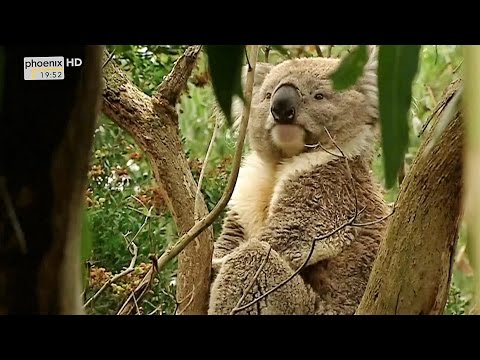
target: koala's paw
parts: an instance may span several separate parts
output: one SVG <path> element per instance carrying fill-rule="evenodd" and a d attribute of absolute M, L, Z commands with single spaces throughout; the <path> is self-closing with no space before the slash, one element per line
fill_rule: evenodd
<path fill-rule="evenodd" d="M 230 314 L 236 308 L 248 304 L 292 275 L 294 270 L 266 243 L 253 240 L 244 244 L 224 258 L 223 263 L 212 286 L 209 310 L 209 314 Z M 249 314 L 253 315 L 268 314 L 310 314 L 314 312 L 315 296 L 312 289 L 304 283 L 302 278 L 297 275 L 286 284 L 247 308 L 235 313 L 238 314 Z M 244 294 L 261 266 L 262 268 L 247 294 Z M 242 303 L 238 304 L 243 295 L 244 297 Z"/>

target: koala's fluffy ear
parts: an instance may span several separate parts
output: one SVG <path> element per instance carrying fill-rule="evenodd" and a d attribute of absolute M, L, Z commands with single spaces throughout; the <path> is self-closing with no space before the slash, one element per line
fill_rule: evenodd
<path fill-rule="evenodd" d="M 257 62 L 255 72 L 253 91 L 252 96 L 256 93 L 262 85 L 265 78 L 273 67 L 273 64 L 267 63 Z M 232 105 L 232 110 L 233 128 L 235 131 L 239 127 L 241 119 L 243 112 L 243 104 L 242 99 L 234 98 Z M 245 93 L 246 82 L 248 71 L 248 64 L 243 66 L 242 71 L 241 79 L 241 83 L 244 95 Z M 214 109 L 214 116 L 225 120 L 224 114 L 222 112 L 217 102 L 215 102 Z"/>
<path fill-rule="evenodd" d="M 379 117 L 378 102 L 378 88 L 377 79 L 378 57 L 378 46 L 373 45 L 369 45 L 368 48 L 369 57 L 365 66 L 363 75 L 361 77 L 358 81 L 356 86 L 357 90 L 364 94 L 367 99 L 367 103 L 369 114 L 377 121 Z"/>

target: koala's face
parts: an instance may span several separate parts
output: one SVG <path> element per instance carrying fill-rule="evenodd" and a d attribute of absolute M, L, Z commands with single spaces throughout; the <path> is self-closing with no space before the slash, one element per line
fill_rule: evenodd
<path fill-rule="evenodd" d="M 356 87 L 340 92 L 333 90 L 329 76 L 339 64 L 339 59 L 319 58 L 304 58 L 285 61 L 279 65 L 262 68 L 258 76 L 264 76 L 263 81 L 256 79 L 252 101 L 249 129 L 249 139 L 251 147 L 262 155 L 274 160 L 294 156 L 306 151 L 311 151 L 313 146 L 319 144 L 330 149 L 335 148 L 325 130 L 326 127 L 337 145 L 347 147 L 363 132 L 372 130 L 376 122 L 376 92 L 370 81 L 367 86 L 363 86 L 369 74 L 366 72 Z"/>

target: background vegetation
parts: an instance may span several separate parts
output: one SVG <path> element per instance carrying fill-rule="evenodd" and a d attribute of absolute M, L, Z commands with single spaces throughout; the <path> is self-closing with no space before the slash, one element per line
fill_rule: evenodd
<path fill-rule="evenodd" d="M 115 314 L 125 297 L 134 288 L 151 265 L 151 255 L 158 255 L 177 237 L 174 223 L 155 187 L 148 159 L 130 137 L 104 115 L 100 115 L 95 135 L 95 146 L 89 173 L 89 186 L 86 196 L 86 216 L 91 228 L 89 237 L 91 245 L 85 248 L 85 301 L 95 294 L 106 281 L 129 265 L 133 257 L 128 246 L 132 241 L 138 248 L 135 271 L 112 284 L 94 301 L 87 306 L 87 314 Z M 410 144 L 406 160 L 407 168 L 421 141 L 420 129 L 437 103 L 447 85 L 460 74 L 462 61 L 461 46 L 422 46 L 419 69 L 412 91 L 413 99 L 410 115 Z M 181 133 L 192 172 L 197 181 L 215 124 L 212 114 L 213 92 L 209 80 L 206 57 L 202 55 L 178 106 Z M 140 89 L 150 96 L 170 70 L 174 62 L 187 46 L 133 46 L 110 46 L 109 50 L 116 52 L 112 61 L 117 62 Z M 235 135 L 227 127 L 220 124 L 210 158 L 208 162 L 202 188 L 209 211 L 213 208 L 223 192 L 229 172 L 235 144 Z M 469 301 L 472 295 L 471 270 L 464 252 L 465 235 L 462 230 L 458 248 L 449 300 L 447 305 L 446 314 L 463 314 L 468 312 Z M 174 314 L 176 306 L 175 293 L 176 261 L 172 261 L 156 278 L 150 294 L 138 307 L 138 313 L 151 313 Z M 290 57 L 309 56 L 318 56 L 316 46 L 285 46 L 287 53 L 269 49 L 268 62 L 276 63 Z M 331 56 L 343 56 L 351 50 L 350 46 L 320 46 L 324 56 L 331 51 Z M 380 149 L 373 170 L 380 182 L 384 182 L 382 155 Z M 397 185 L 385 193 L 386 201 L 393 202 L 398 191 Z M 222 217 L 214 223 L 215 237 L 219 233 Z M 265 48 L 261 50 L 258 61 L 265 61 Z"/>

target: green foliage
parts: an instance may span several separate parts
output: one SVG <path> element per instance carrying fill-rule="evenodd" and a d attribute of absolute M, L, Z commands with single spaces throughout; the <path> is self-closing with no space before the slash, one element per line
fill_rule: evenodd
<path fill-rule="evenodd" d="M 186 46 L 162 45 L 149 46 L 135 45 L 122 45 L 120 46 L 109 46 L 108 50 L 114 52 L 117 61 L 127 73 L 132 81 L 143 91 L 150 96 L 169 72 L 174 63 L 186 48 Z"/>
<path fill-rule="evenodd" d="M 135 242 L 139 253 L 136 270 L 131 275 L 111 286 L 86 310 L 91 314 L 114 314 L 150 264 L 149 255 L 153 253 L 160 255 L 164 249 L 178 238 L 172 218 L 162 201 L 154 191 L 155 183 L 148 159 L 128 135 L 106 117 L 100 116 L 95 136 L 95 147 L 89 174 L 89 190 L 87 194 L 87 213 L 93 230 L 90 278 L 85 294 L 86 299 L 92 296 L 104 280 L 121 271 L 130 263 L 132 256 L 128 249 L 126 240 Z M 208 58 L 202 54 L 177 107 L 179 114 L 179 125 L 184 147 L 194 178 L 198 179 L 215 124 L 212 114 L 212 106 L 215 100 L 215 93 L 212 86 L 206 80 Z M 456 70 L 461 62 L 461 46 L 422 46 L 419 56 L 420 66 L 411 87 L 412 101 L 405 117 L 406 121 L 417 121 L 421 124 L 427 119 L 446 86 L 459 75 Z M 135 84 L 144 92 L 151 95 L 187 46 L 121 46 L 115 47 L 115 61 L 124 69 Z M 206 168 L 202 189 L 207 206 L 211 210 L 219 200 L 225 188 L 230 171 L 235 147 L 235 137 L 230 128 L 219 127 L 212 152 Z M 173 261 L 157 277 L 146 301 L 139 305 L 146 314 L 161 305 L 161 313 L 172 314 L 175 308 L 175 291 L 177 262 Z M 451 314 L 467 313 L 472 289 L 471 276 L 455 265 L 446 313 Z M 280 53 L 277 48 L 272 48 L 269 54 L 269 62 L 275 63 L 299 53 L 303 56 L 315 56 L 314 48 L 298 51 L 290 46 L 285 46 L 286 52 Z M 409 165 L 422 140 L 410 125 L 407 129 L 408 141 L 405 158 Z M 379 181 L 385 183 L 384 157 L 381 144 L 379 144 L 373 170 Z M 332 56 L 343 57 L 354 51 L 352 47 L 335 45 L 332 49 Z M 387 201 L 395 201 L 399 188 L 395 183 L 385 194 Z M 219 217 L 213 225 L 215 236 L 219 234 L 223 217 Z M 459 245 L 464 246 L 465 234 L 461 232 Z M 155 209 L 147 216 L 152 205 Z M 403 69 L 399 75 L 406 77 Z"/>
<path fill-rule="evenodd" d="M 90 222 L 88 217 L 88 213 L 84 211 L 83 218 L 82 232 L 81 251 L 81 256 L 82 262 L 85 262 L 90 256 L 92 249 L 92 231 Z"/>
<path fill-rule="evenodd" d="M 458 288 L 454 282 L 452 282 L 449 293 L 445 310 L 444 315 L 464 315 L 470 304 L 469 300 L 464 296 L 460 288 Z"/>
<path fill-rule="evenodd" d="M 212 86 L 219 104 L 226 117 L 228 124 L 232 123 L 231 115 L 232 101 L 233 96 L 236 95 L 243 99 L 243 95 L 241 83 L 241 73 L 245 46 L 241 45 L 209 45 L 205 47 L 208 58 L 209 67 L 212 81 Z"/>
<path fill-rule="evenodd" d="M 419 53 L 421 46 L 417 45 L 406 46 L 400 45 L 382 45 L 379 50 L 378 69 L 379 105 L 381 122 L 382 146 L 384 158 L 385 176 L 385 186 L 390 189 L 395 183 L 398 172 L 403 162 L 405 153 L 408 147 L 408 135 L 409 131 L 408 118 L 411 103 L 412 93 L 412 84 L 418 69 Z"/>
<path fill-rule="evenodd" d="M 336 90 L 343 90 L 354 85 L 362 74 L 365 66 L 368 60 L 368 54 L 366 45 L 360 45 L 353 50 L 344 58 L 342 60 L 340 65 L 336 71 L 330 77 L 333 83 L 333 88 Z"/>
<path fill-rule="evenodd" d="M 81 269 L 82 279 L 87 279 L 86 266 L 86 262 L 90 257 L 92 250 L 93 245 L 92 234 L 91 224 L 88 216 L 88 212 L 85 211 L 83 214 L 82 235 L 81 240 Z"/>
<path fill-rule="evenodd" d="M 90 280 L 85 292 L 85 300 L 93 296 L 103 283 L 129 265 L 132 255 L 128 249 L 127 241 L 133 241 L 138 247 L 138 257 L 135 271 L 112 285 L 88 307 L 87 312 L 94 314 L 115 314 L 121 304 L 143 275 L 152 261 L 148 257 L 152 254 L 160 255 L 167 247 L 178 239 L 175 225 L 166 205 L 155 190 L 155 182 L 149 160 L 130 136 L 105 116 L 100 115 L 95 133 L 94 151 L 89 172 L 89 188 L 87 194 L 87 212 L 93 231 L 93 247 L 89 261 L 93 265 L 90 270 Z M 200 57 L 197 68 L 191 78 L 187 90 L 181 97 L 179 107 L 179 121 L 185 152 L 188 156 L 194 179 L 198 178 L 214 125 L 211 114 L 214 97 L 212 88 L 204 84 L 206 62 L 204 57 Z M 172 67 L 174 62 L 182 52 L 182 47 L 171 49 L 161 55 L 154 46 L 124 46 L 123 51 L 116 47 L 114 61 L 121 66 L 136 85 L 147 94 L 152 94 Z M 203 183 L 203 192 L 207 206 L 211 210 L 218 201 L 226 185 L 235 143 L 229 130 L 219 128 Z M 142 311 L 148 313 L 161 305 L 161 313 L 172 314 L 175 308 L 175 294 L 177 261 L 173 260 L 156 278 L 146 301 L 139 305 Z M 222 216 L 213 225 L 216 235 L 220 230 Z"/>

